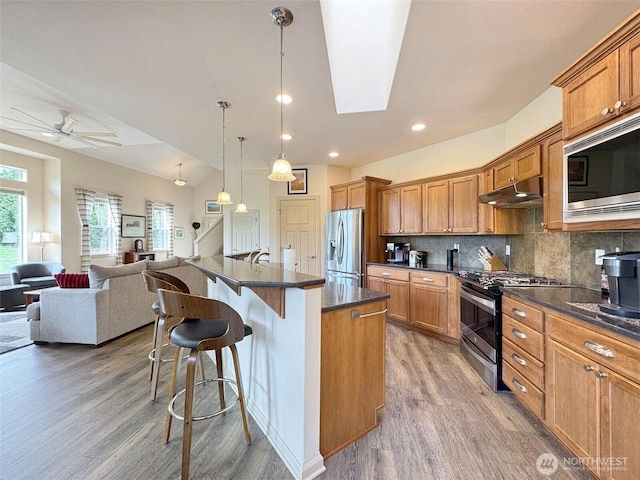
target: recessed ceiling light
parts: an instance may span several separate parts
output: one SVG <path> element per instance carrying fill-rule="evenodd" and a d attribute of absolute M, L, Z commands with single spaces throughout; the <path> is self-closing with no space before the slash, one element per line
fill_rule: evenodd
<path fill-rule="evenodd" d="M 416 124 L 415 124 L 410 128 L 414 131 L 420 131 L 425 129 L 426 127 L 426 125 L 422 123 L 418 123 Z"/>
<path fill-rule="evenodd" d="M 291 96 L 287 94 L 283 94 L 282 97 L 282 103 L 284 104 L 288 104 L 292 102 L 292 98 Z M 276 100 L 280 103 L 281 101 L 281 95 L 276 96 Z"/>
<path fill-rule="evenodd" d="M 287 141 L 291 140 L 293 138 L 292 135 L 284 133 L 281 135 L 281 139 Z"/>
<path fill-rule="evenodd" d="M 334 151 L 333 151 L 329 153 L 328 156 L 334 158 L 339 156 L 339 153 Z"/>
<path fill-rule="evenodd" d="M 42 132 L 42 135 L 48 137 L 54 137 L 56 136 L 52 133 L 48 132 Z"/>

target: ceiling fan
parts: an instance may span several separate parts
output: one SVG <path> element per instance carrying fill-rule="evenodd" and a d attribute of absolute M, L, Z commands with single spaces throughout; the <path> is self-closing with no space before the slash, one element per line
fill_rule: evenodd
<path fill-rule="evenodd" d="M 31 131 L 41 132 L 43 135 L 53 137 L 54 141 L 58 142 L 66 137 L 92 147 L 100 147 L 95 142 L 113 146 L 122 146 L 122 144 L 96 137 L 117 137 L 116 133 L 108 132 L 77 132 L 73 129 L 78 120 L 66 111 L 62 110 L 58 111 L 62 117 L 62 122 L 51 125 L 25 112 L 14 107 L 9 107 L 27 116 L 40 123 L 42 125 L 37 125 L 8 117 L 0 116 L 2 118 L 25 125 L 37 128 L 39 130 L 9 128 L 10 130 Z"/>

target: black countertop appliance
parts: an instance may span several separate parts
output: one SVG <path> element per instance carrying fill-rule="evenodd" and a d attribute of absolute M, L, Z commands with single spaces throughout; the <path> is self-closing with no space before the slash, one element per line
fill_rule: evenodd
<path fill-rule="evenodd" d="M 640 252 L 616 252 L 607 254 L 602 257 L 603 265 L 609 281 L 609 294 L 610 304 L 600 304 L 600 309 L 605 312 L 626 317 L 636 318 L 640 318 Z"/>

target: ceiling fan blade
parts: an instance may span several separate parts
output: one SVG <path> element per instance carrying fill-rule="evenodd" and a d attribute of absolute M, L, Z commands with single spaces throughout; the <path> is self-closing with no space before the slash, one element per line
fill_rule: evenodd
<path fill-rule="evenodd" d="M 10 107 L 10 108 L 19 112 L 37 121 L 51 129 L 55 129 L 55 127 L 51 125 L 50 125 L 34 116 L 27 113 L 19 109 L 14 107 Z"/>
<path fill-rule="evenodd" d="M 72 139 L 87 145 L 93 148 L 97 148 L 98 146 L 93 144 L 86 140 L 78 136 L 74 137 L 68 137 Z"/>
<path fill-rule="evenodd" d="M 81 136 L 95 136 L 112 137 L 116 137 L 118 136 L 114 133 L 110 132 L 73 132 Z"/>
<path fill-rule="evenodd" d="M 1 116 L 0 117 L 1 118 L 2 118 L 13 121 L 17 123 L 34 127 L 39 128 L 46 131 L 54 132 L 58 131 L 55 128 L 51 127 L 44 128 L 39 125 L 36 125 L 18 120 L 9 117 Z"/>
<path fill-rule="evenodd" d="M 92 137 L 81 135 L 83 136 L 76 137 L 80 140 L 89 140 L 93 142 L 98 142 L 114 146 L 121 146 L 123 145 L 119 143 Z"/>

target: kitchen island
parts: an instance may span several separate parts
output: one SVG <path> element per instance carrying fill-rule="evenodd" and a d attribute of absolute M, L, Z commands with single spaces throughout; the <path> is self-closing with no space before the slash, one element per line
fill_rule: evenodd
<path fill-rule="evenodd" d="M 324 458 L 341 449 L 377 425 L 377 411 L 384 403 L 384 305 L 387 295 L 358 288 L 325 283 L 323 278 L 298 273 L 268 264 L 254 264 L 218 256 L 187 261 L 210 278 L 208 295 L 231 305 L 253 329 L 253 334 L 238 344 L 247 407 L 251 415 L 296 479 L 312 479 L 324 471 Z M 230 357 L 225 357 L 225 376 L 233 377 Z"/>

